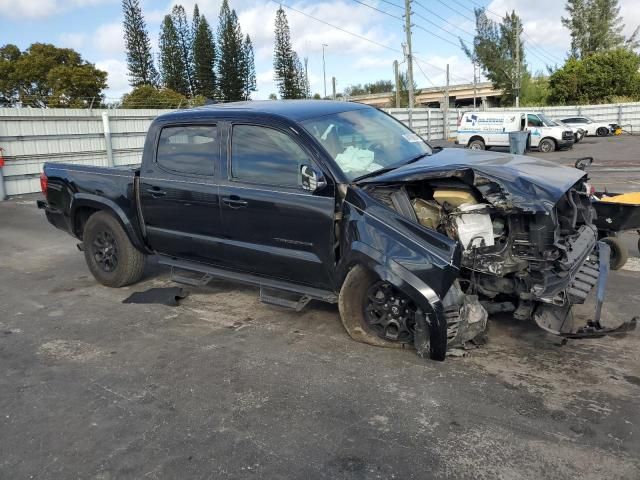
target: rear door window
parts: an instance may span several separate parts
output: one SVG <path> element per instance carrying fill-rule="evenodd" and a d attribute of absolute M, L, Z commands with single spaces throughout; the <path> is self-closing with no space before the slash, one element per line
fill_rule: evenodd
<path fill-rule="evenodd" d="M 231 177 L 237 180 L 260 184 L 296 187 L 300 186 L 300 169 L 302 165 L 312 163 L 305 151 L 287 134 L 272 128 L 254 125 L 237 125 L 233 125 L 232 134 L 231 161 Z"/>
<path fill-rule="evenodd" d="M 217 128 L 214 124 L 205 126 L 182 126 L 166 127 L 162 129 L 158 146 L 156 160 L 157 164 L 163 168 L 170 171 L 184 174 L 213 175 L 215 163 L 219 150 L 218 145 Z"/>

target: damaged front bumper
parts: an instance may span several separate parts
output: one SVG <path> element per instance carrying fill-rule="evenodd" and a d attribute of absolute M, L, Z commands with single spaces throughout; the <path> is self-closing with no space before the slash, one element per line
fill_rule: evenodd
<path fill-rule="evenodd" d="M 534 320 L 539 327 L 550 333 L 567 338 L 577 339 L 582 338 L 596 338 L 610 335 L 626 333 L 636 329 L 638 316 L 624 321 L 616 327 L 607 327 L 602 325 L 601 318 L 609 272 L 610 248 L 605 242 L 598 242 L 596 248 L 598 256 L 597 269 L 587 263 L 590 259 L 586 259 L 568 287 L 564 296 L 564 304 L 560 305 L 556 303 L 544 303 L 539 305 L 534 313 Z M 595 283 L 596 290 L 596 304 L 593 318 L 582 325 L 576 325 L 576 318 L 572 310 L 574 303 L 582 303 Z"/>

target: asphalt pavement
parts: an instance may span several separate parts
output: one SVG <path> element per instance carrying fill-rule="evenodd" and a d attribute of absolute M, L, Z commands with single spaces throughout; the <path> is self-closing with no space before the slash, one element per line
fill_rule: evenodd
<path fill-rule="evenodd" d="M 377 348 L 353 342 L 342 329 L 336 307 L 313 302 L 300 314 L 259 303 L 256 289 L 216 281 L 206 288 L 189 288 L 192 294 L 177 306 L 122 304 L 132 292 L 172 285 L 167 271 L 151 261 L 140 284 L 114 290 L 96 284 L 72 238 L 50 226 L 36 208 L 34 195 L 0 203 L 0 479 L 72 479 L 212 478 L 443 479 L 638 479 L 640 470 L 640 331 L 623 337 L 561 342 L 531 325 L 506 318 L 491 319 L 488 344 L 463 358 L 448 358 L 443 364 L 420 359 L 412 351 Z M 612 273 L 604 316 L 610 324 L 639 313 L 638 258 L 625 269 Z M 590 315 L 587 307 L 577 315 Z M 628 186 L 632 174 L 623 177 Z"/>

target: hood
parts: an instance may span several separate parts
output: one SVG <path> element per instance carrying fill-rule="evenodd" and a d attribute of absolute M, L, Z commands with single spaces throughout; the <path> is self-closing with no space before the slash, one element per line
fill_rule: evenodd
<path fill-rule="evenodd" d="M 531 157 L 482 151 L 473 151 L 461 148 L 445 148 L 440 152 L 412 164 L 406 165 L 375 177 L 362 180 L 361 184 L 408 182 L 439 178 L 457 178 L 479 189 L 487 201 L 497 206 L 509 208 L 513 207 L 532 212 L 549 212 L 565 193 L 582 178 L 587 175 L 584 171 Z"/>

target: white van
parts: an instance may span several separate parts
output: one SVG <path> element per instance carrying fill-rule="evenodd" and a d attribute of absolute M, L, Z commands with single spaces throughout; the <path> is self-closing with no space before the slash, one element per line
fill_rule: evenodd
<path fill-rule="evenodd" d="M 470 149 L 482 150 L 496 146 L 509 147 L 509 132 L 516 131 L 530 131 L 530 146 L 537 148 L 542 152 L 548 153 L 557 149 L 570 148 L 574 145 L 574 134 L 572 130 L 559 124 L 542 114 L 528 111 L 521 111 L 517 112 L 466 112 L 458 119 L 458 134 L 456 144 L 466 145 Z"/>

